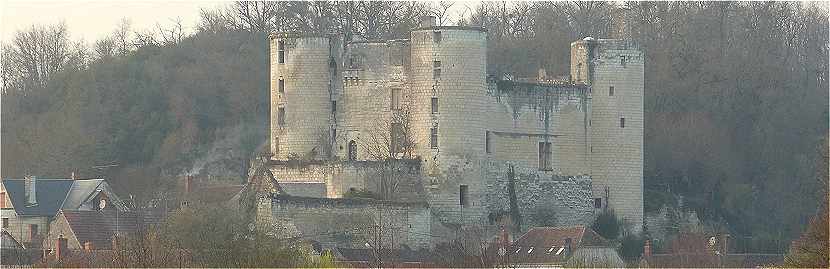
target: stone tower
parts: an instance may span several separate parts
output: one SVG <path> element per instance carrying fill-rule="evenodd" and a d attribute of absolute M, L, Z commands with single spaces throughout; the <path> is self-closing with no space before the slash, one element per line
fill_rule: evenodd
<path fill-rule="evenodd" d="M 486 102 L 486 49 L 487 32 L 478 27 L 434 26 L 434 17 L 425 17 L 421 22 L 420 27 L 412 30 L 410 39 L 411 49 L 411 70 L 410 81 L 413 106 L 412 119 L 412 135 L 418 138 L 415 153 L 422 158 L 422 166 L 433 187 L 431 206 L 445 209 L 455 220 L 466 219 L 480 213 L 481 205 L 475 197 L 480 197 L 484 188 L 477 160 L 483 159 L 484 153 L 486 114 L 480 113 Z M 470 196 L 463 202 L 459 203 L 459 196 Z M 468 201 L 464 208 L 459 207 Z"/>
<path fill-rule="evenodd" d="M 283 160 L 291 158 L 320 159 L 330 152 L 332 127 L 334 123 L 332 108 L 332 96 L 337 84 L 337 59 L 339 47 L 335 39 L 329 37 L 289 33 L 277 33 L 270 36 L 271 82 L 271 139 L 270 143 L 273 159 Z"/>
<path fill-rule="evenodd" d="M 635 43 L 627 40 L 596 40 L 589 37 L 571 44 L 571 77 L 574 82 L 588 84 L 592 88 L 588 140 L 590 173 L 592 177 L 595 202 L 600 202 L 603 208 L 608 207 L 629 224 L 636 231 L 641 231 L 643 223 L 643 151 L 644 119 L 643 114 L 644 100 L 644 54 Z"/>

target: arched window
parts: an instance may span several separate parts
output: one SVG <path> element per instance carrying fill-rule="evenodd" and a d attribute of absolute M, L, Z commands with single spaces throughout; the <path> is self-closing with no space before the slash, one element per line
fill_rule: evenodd
<path fill-rule="evenodd" d="M 353 140 L 351 140 L 348 144 L 348 160 L 353 161 L 357 159 L 357 146 L 355 141 Z"/>

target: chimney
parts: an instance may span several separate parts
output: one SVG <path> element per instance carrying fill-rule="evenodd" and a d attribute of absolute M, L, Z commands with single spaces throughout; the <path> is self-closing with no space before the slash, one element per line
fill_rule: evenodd
<path fill-rule="evenodd" d="M 85 242 L 83 248 L 85 249 L 83 250 L 89 251 L 93 250 L 93 243 L 90 241 L 86 241 L 88 242 Z"/>
<path fill-rule="evenodd" d="M 57 240 L 57 243 L 55 248 L 56 252 L 56 257 L 58 261 L 60 261 L 68 254 L 67 251 L 67 239 L 63 237 L 62 233 Z"/>
<path fill-rule="evenodd" d="M 189 174 L 184 177 L 184 190 L 185 194 L 189 194 L 192 190 L 193 179 L 192 175 L 189 175 Z"/>
<path fill-rule="evenodd" d="M 428 27 L 432 27 L 436 25 L 436 18 L 433 16 L 421 16 L 419 19 L 419 27 L 421 28 Z"/>
<path fill-rule="evenodd" d="M 24 177 L 24 191 L 26 199 L 26 204 L 29 205 L 36 205 L 37 203 L 36 190 L 36 184 L 37 180 L 35 176 L 28 176 Z"/>
<path fill-rule="evenodd" d="M 650 240 L 648 238 L 646 241 L 645 239 L 644 247 L 643 252 L 644 250 L 643 257 L 650 257 L 652 253 L 651 244 Z"/>

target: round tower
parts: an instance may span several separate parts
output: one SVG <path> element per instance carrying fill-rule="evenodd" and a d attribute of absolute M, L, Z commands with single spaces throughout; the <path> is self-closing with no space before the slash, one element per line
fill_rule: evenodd
<path fill-rule="evenodd" d="M 431 166 L 433 161 L 440 161 L 448 158 L 457 159 L 461 157 L 479 159 L 484 153 L 484 124 L 485 116 L 479 113 L 486 100 L 486 45 L 487 33 L 481 27 L 436 26 L 428 20 L 411 32 L 411 74 L 410 79 L 414 106 L 412 118 L 413 122 L 412 131 L 417 138 L 416 153 L 424 159 L 426 168 Z"/>
<path fill-rule="evenodd" d="M 306 159 L 321 159 L 330 151 L 331 122 L 330 117 L 332 111 L 331 95 L 336 64 L 332 53 L 334 46 L 329 37 L 305 35 L 292 33 L 275 33 L 270 36 L 271 92 L 271 151 L 273 159 L 282 160 L 297 158 Z"/>

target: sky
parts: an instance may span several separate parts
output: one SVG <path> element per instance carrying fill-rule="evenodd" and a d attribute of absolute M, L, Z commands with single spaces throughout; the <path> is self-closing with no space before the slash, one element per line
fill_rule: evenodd
<path fill-rule="evenodd" d="M 30 27 L 34 24 L 44 25 L 65 22 L 70 33 L 70 38 L 74 40 L 81 39 L 90 43 L 105 37 L 112 32 L 123 18 L 129 18 L 133 30 L 142 30 L 155 27 L 157 23 L 164 25 L 171 25 L 173 19 L 180 18 L 186 32 L 192 32 L 199 18 L 200 9 L 210 9 L 230 4 L 230 1 L 181 0 L 175 1 L 147 0 L 113 0 L 109 1 L 69 0 L 64 1 L 28 0 L 0 0 L 0 41 L 5 42 L 14 35 L 16 31 Z M 456 1 L 452 9 L 454 14 L 459 14 L 469 6 L 473 7 L 479 3 L 475 1 Z"/>

